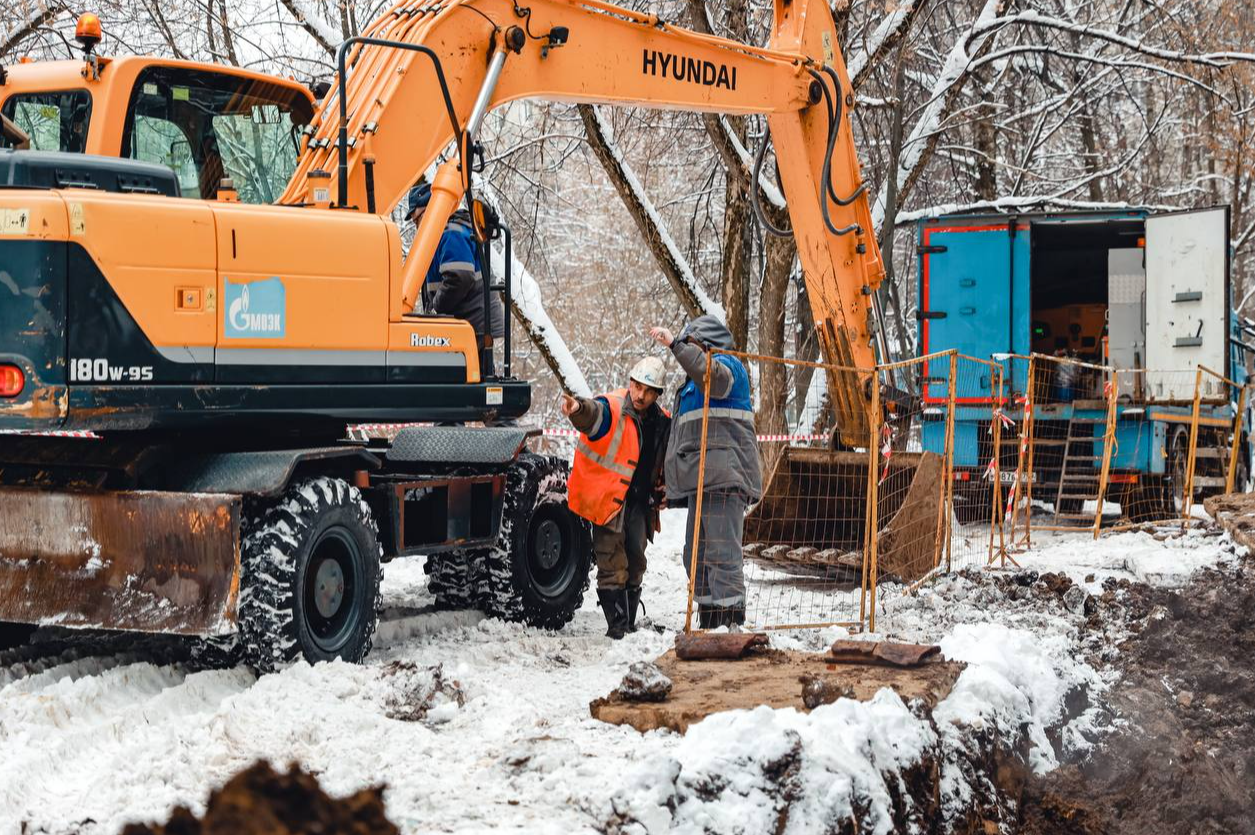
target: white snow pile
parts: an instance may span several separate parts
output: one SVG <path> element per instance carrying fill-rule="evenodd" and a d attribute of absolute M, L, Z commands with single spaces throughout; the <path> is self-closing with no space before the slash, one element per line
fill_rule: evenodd
<path fill-rule="evenodd" d="M 1076 582 L 1083 582 L 1091 573 L 1096 578 L 1086 585 L 1091 592 L 1107 577 L 1122 578 L 1157 586 L 1182 587 L 1197 570 L 1234 560 L 1235 546 L 1228 534 L 1206 527 L 1194 527 L 1181 532 L 1172 525 L 1161 532 L 1138 531 L 1103 535 L 1099 540 L 1073 534 L 1043 538 L 1035 533 L 1035 548 L 1018 559 L 1024 568 L 1044 572 L 1050 571 L 1066 573 Z"/>
<path fill-rule="evenodd" d="M 909 598 L 882 591 L 875 637 L 941 644 L 945 656 L 968 664 L 952 691 L 931 713 L 885 689 L 866 704 L 846 699 L 810 712 L 764 708 L 713 715 L 683 736 L 607 725 L 590 718 L 588 704 L 617 686 L 633 663 L 655 659 L 671 645 L 684 614 L 687 586 L 681 560 L 684 513 L 669 510 L 653 547 L 644 594 L 649 619 L 666 627 L 662 634 L 646 629 L 612 643 L 592 593 L 570 626 L 554 634 L 466 612 L 433 612 L 420 561 L 398 560 L 388 565 L 384 590 L 387 615 L 366 665 L 299 663 L 259 679 L 245 668 L 207 673 L 153 663 L 141 651 L 87 658 L 74 651 L 0 667 L 0 834 L 30 832 L 114 835 L 127 821 L 164 820 L 177 803 L 201 812 L 210 791 L 259 758 L 302 764 L 335 797 L 385 782 L 387 813 L 404 832 L 802 833 L 834 831 L 854 816 L 868 832 L 910 831 L 920 821 L 961 821 L 974 810 L 996 819 L 999 799 L 988 775 L 993 751 L 1029 750 L 1029 766 L 1049 770 L 1061 754 L 1084 747 L 1100 717 L 1076 693 L 1101 694 L 1112 674 L 1088 666 L 1084 615 L 966 577 L 943 577 Z M 1016 557 L 1027 570 L 1066 570 L 1080 583 L 1088 575 L 1178 583 L 1191 568 L 1225 559 L 1233 548 L 1223 537 L 1196 535 L 1162 541 L 1144 533 L 1092 540 L 1078 535 L 1042 541 L 1034 551 Z M 773 635 L 775 647 L 821 650 L 846 633 L 833 628 Z M 941 776 L 941 794 L 923 792 L 935 764 Z"/>

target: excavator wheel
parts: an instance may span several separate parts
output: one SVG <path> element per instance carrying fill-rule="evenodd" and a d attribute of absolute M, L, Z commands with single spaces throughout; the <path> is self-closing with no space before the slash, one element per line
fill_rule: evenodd
<path fill-rule="evenodd" d="M 461 549 L 450 552 L 428 555 L 425 562 L 428 590 L 434 595 L 436 608 L 444 611 L 476 608 L 476 593 L 482 571 L 482 550 L 472 549 Z"/>
<path fill-rule="evenodd" d="M 279 500 L 261 509 L 261 513 L 247 525 L 243 536 L 239 634 L 241 659 L 261 671 L 268 671 L 302 656 L 311 663 L 338 658 L 358 663 L 369 653 L 381 606 L 382 555 L 376 523 L 359 490 L 339 478 L 319 477 L 293 483 Z"/>
<path fill-rule="evenodd" d="M 589 583 L 592 560 L 591 526 L 567 509 L 567 482 L 570 466 L 559 458 L 523 452 L 508 472 L 500 535 L 496 546 L 480 550 L 481 566 L 478 588 L 478 606 L 489 615 L 548 629 L 559 629 L 571 621 L 582 602 Z"/>

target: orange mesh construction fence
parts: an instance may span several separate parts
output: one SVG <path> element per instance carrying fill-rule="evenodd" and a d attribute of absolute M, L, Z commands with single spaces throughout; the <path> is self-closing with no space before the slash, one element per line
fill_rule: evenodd
<path fill-rule="evenodd" d="M 939 450 L 923 447 L 924 423 L 948 412 L 925 401 L 926 376 L 943 376 L 943 406 L 951 401 L 956 359 L 953 351 L 871 370 L 717 351 L 709 355 L 709 363 L 739 363 L 745 367 L 752 385 L 753 416 L 737 415 L 721 399 L 708 397 L 702 407 L 693 459 L 699 469 L 698 490 L 690 501 L 685 555 L 691 586 L 688 629 L 704 629 L 735 622 L 757 630 L 842 625 L 856 627 L 873 622 L 879 586 L 897 593 L 946 568 L 946 546 L 950 530 L 950 451 L 944 431 Z M 748 420 L 763 441 L 755 442 L 763 486 L 753 496 L 726 486 L 723 472 L 739 453 L 729 449 L 729 421 Z M 748 426 L 735 437 L 749 438 Z"/>
<path fill-rule="evenodd" d="M 879 603 L 913 591 L 939 573 L 994 564 L 1005 566 L 1032 544 L 1033 531 L 1070 532 L 1092 537 L 1136 523 L 1188 518 L 1193 502 L 1245 482 L 1242 438 L 1247 389 L 1203 367 L 1191 372 L 1128 372 L 1065 357 L 1007 355 L 983 360 L 947 352 L 874 368 L 856 368 L 712 350 L 707 365 L 737 364 L 751 381 L 749 401 L 733 403 L 704 388 L 701 402 L 676 419 L 690 426 L 674 453 L 696 469 L 683 553 L 691 587 L 686 630 L 735 625 L 762 630 L 838 625 L 874 629 Z"/>
<path fill-rule="evenodd" d="M 841 624 L 853 626 L 860 622 L 864 591 L 870 428 L 866 404 L 826 396 L 846 381 L 868 389 L 876 371 L 781 359 L 717 352 L 709 356 L 710 364 L 741 364 L 751 380 L 753 415 L 733 414 L 725 401 L 713 397 L 702 404 L 701 432 L 693 463 L 701 466 L 698 492 L 690 501 L 685 553 L 691 583 L 689 627 L 708 628 L 743 618 L 748 627 L 766 629 Z M 728 451 L 730 441 L 758 435 L 749 456 L 758 465 L 762 486 L 747 492 L 726 485 L 727 461 L 737 459 L 740 451 Z"/>

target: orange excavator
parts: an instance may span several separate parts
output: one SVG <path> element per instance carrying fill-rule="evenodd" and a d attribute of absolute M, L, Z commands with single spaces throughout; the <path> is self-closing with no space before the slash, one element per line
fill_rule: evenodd
<path fill-rule="evenodd" d="M 589 0 L 406 0 L 339 47 L 337 81 L 320 102 L 294 81 L 226 67 L 163 59 L 97 56 L 100 22 L 88 14 L 78 21 L 82 61 L 24 62 L 0 70 L 4 149 L 0 151 L 0 431 L 0 636 L 13 642 L 40 625 L 180 633 L 264 669 L 294 658 L 360 660 L 370 646 L 378 615 L 381 562 L 422 555 L 438 606 L 476 606 L 499 616 L 557 629 L 571 619 L 588 584 L 590 531 L 565 509 L 565 462 L 524 451 L 531 430 L 509 426 L 411 425 L 390 441 L 344 442 L 345 422 L 492 422 L 522 416 L 530 405 L 530 385 L 512 376 L 508 333 L 502 374 L 484 374 L 490 343 L 465 321 L 424 313 L 419 303 L 424 278 L 450 214 L 465 203 L 487 258 L 491 239 L 509 235 L 473 197 L 480 128 L 489 109 L 522 98 L 767 115 L 824 356 L 834 364 L 869 369 L 875 365 L 873 305 L 883 272 L 850 128 L 853 95 L 826 2 L 777 0 L 769 47 L 760 48 L 690 31 L 658 18 Z M 866 446 L 874 373 L 829 374 L 829 393 L 847 419 L 837 433 L 846 446 Z M 388 213 L 447 148 L 408 257 Z M 510 269 L 485 277 L 485 291 L 511 296 Z"/>

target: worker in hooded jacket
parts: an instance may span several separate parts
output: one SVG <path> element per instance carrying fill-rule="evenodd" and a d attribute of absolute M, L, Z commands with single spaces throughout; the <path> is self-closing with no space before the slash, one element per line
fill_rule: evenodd
<path fill-rule="evenodd" d="M 661 359 L 646 356 L 631 369 L 628 387 L 593 398 L 577 398 L 563 393 L 562 410 L 580 434 L 568 487 L 568 505 L 573 512 L 593 523 L 593 544 L 597 565 L 598 598 L 607 622 L 607 636 L 617 640 L 636 630 L 636 619 L 646 567 L 646 548 L 658 526 L 662 499 L 662 470 L 671 417 L 657 402 L 665 387 L 665 369 Z"/>
<path fill-rule="evenodd" d="M 695 317 L 676 337 L 664 326 L 651 329 L 652 338 L 669 348 L 689 378 L 677 392 L 664 471 L 668 502 L 688 505 L 688 517 L 683 558 L 693 582 L 701 629 L 738 626 L 745 622 L 745 593 L 742 544 L 746 506 L 762 498 L 762 478 L 748 371 L 738 357 L 715 353 L 710 361 L 710 385 L 700 529 L 695 578 L 692 557 L 702 442 L 708 350 L 734 348 L 731 332 L 714 315 Z"/>

